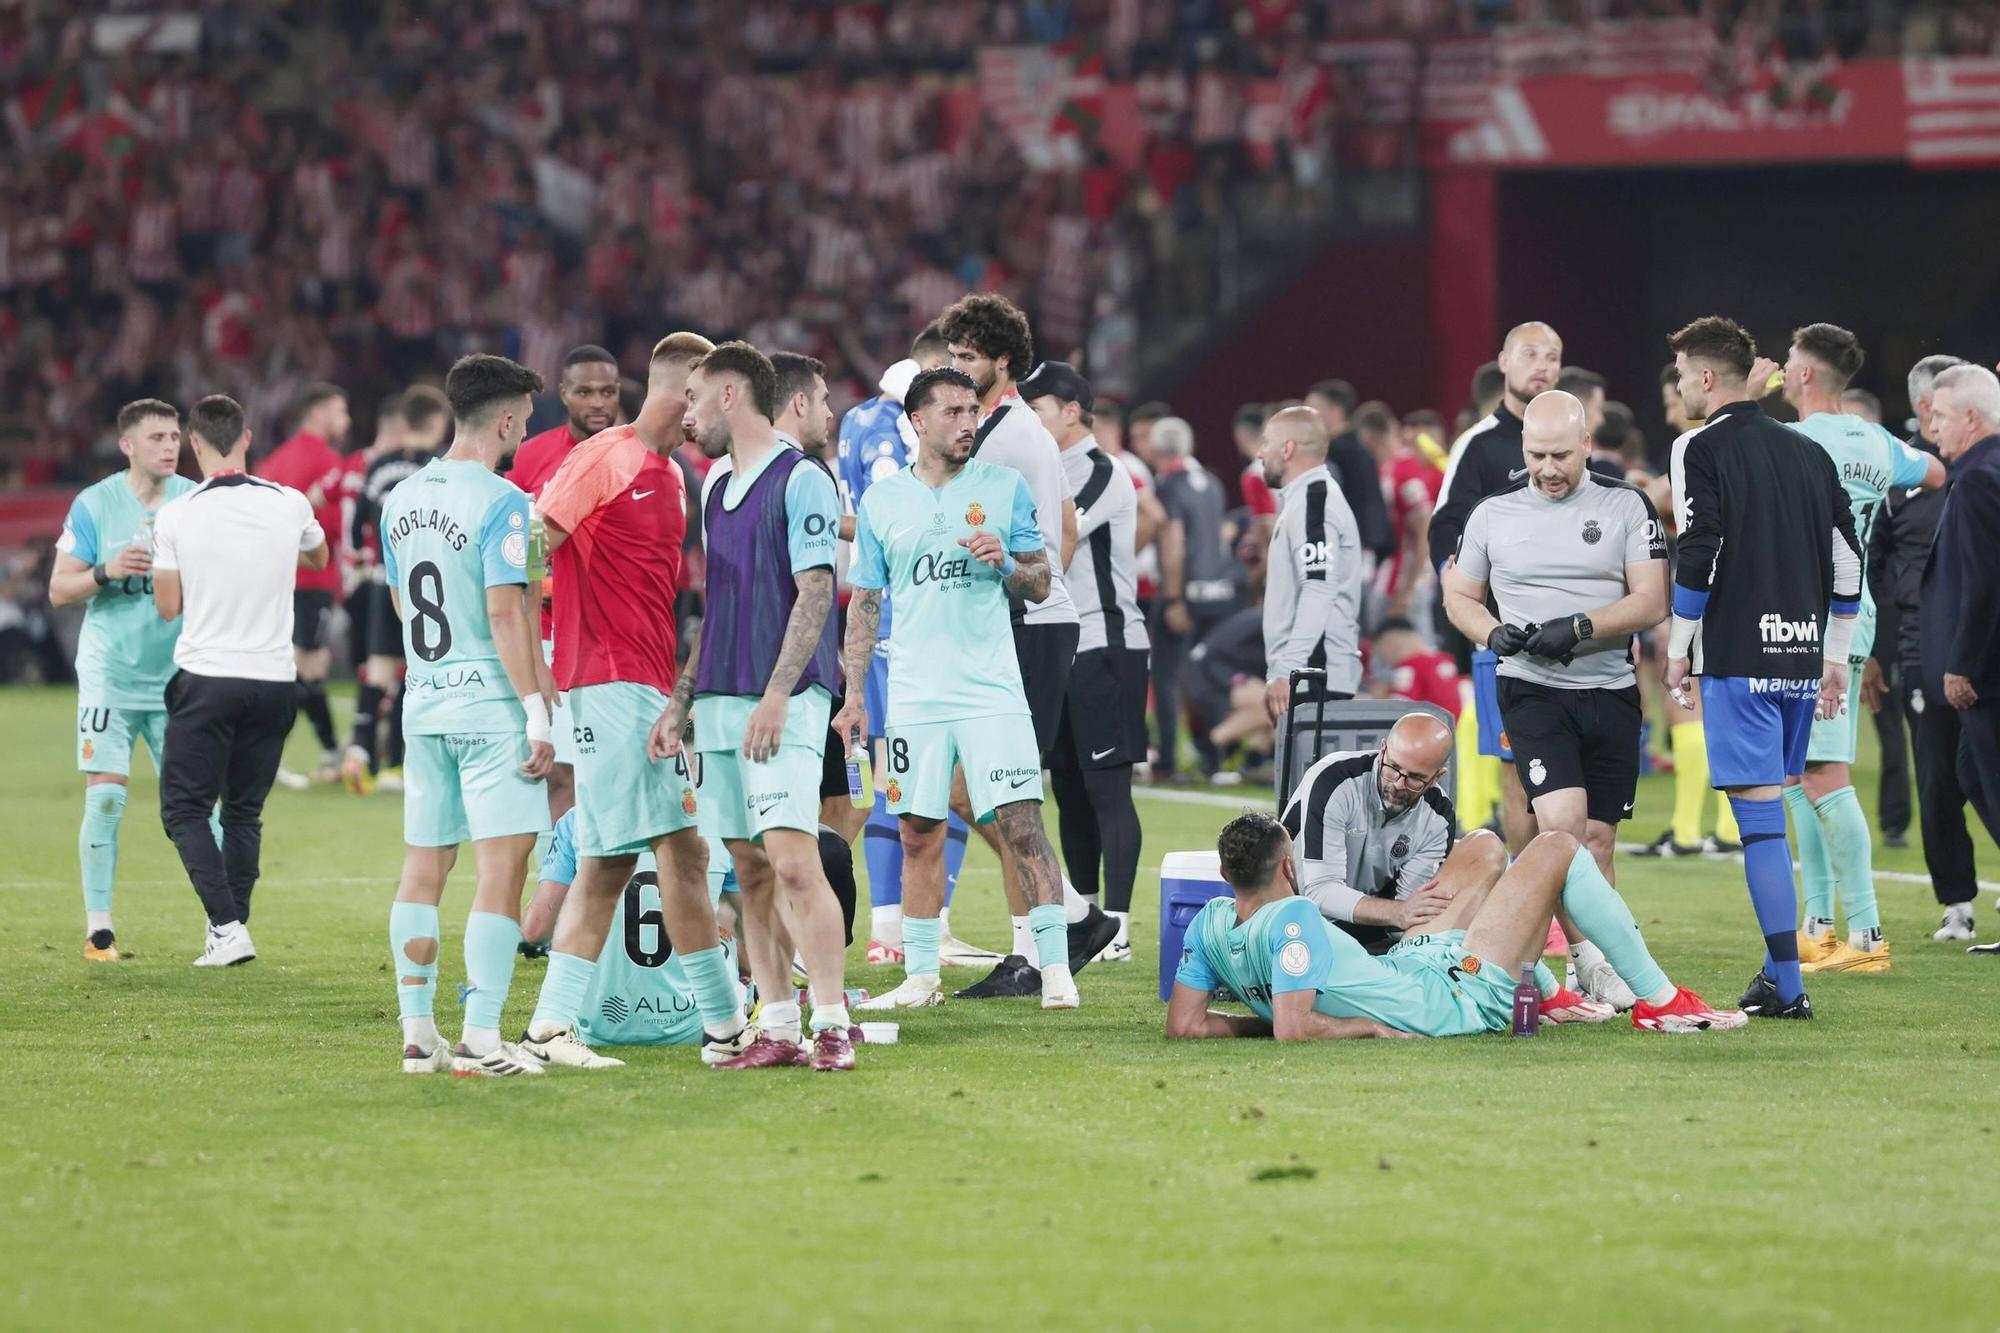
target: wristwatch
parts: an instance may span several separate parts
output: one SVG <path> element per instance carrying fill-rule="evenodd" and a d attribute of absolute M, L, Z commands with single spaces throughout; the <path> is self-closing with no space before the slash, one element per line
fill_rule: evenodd
<path fill-rule="evenodd" d="M 1573 627 L 1579 643 L 1590 640 L 1594 637 L 1594 628 L 1590 619 L 1587 615 L 1579 613 L 1573 617 Z"/>
<path fill-rule="evenodd" d="M 103 563 L 99 562 L 91 565 L 91 572 L 98 587 L 107 586 L 111 580 Z"/>

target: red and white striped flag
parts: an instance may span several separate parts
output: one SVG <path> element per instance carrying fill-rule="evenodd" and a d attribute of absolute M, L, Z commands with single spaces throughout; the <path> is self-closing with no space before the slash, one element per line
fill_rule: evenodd
<path fill-rule="evenodd" d="M 1916 167 L 1964 167 L 2000 163 L 2000 58 L 1978 57 L 1905 58 L 1903 65 L 1908 131 L 1907 158 Z"/>
<path fill-rule="evenodd" d="M 1718 41 L 1715 26 L 1692 16 L 1679 18 L 1592 22 L 1584 29 L 1584 68 L 1590 75 L 1602 78 L 1627 78 L 1675 74 L 1700 76 L 1708 67 Z"/>

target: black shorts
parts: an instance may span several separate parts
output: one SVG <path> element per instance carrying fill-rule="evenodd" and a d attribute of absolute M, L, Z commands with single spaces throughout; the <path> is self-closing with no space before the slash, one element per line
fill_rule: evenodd
<path fill-rule="evenodd" d="M 348 604 L 354 633 L 358 636 L 358 656 L 364 658 L 374 656 L 403 659 L 405 655 L 402 625 L 396 614 L 392 595 L 388 586 L 372 582 L 362 584 Z"/>
<path fill-rule="evenodd" d="M 1080 631 L 1077 624 L 1016 624 L 1012 628 L 1020 672 L 1036 735 L 1038 750 L 1045 764 L 1052 751 L 1062 716 L 1068 686 Z"/>
<path fill-rule="evenodd" d="M 1636 794 L 1642 713 L 1637 687 L 1561 689 L 1501 675 L 1496 682 L 1503 725 L 1515 757 L 1514 763 L 1529 799 L 1555 791 L 1580 787 L 1586 794 L 1588 819 L 1613 826 L 1630 816 Z"/>
<path fill-rule="evenodd" d="M 331 635 L 331 621 L 335 595 L 328 589 L 295 589 L 293 596 L 294 615 L 293 644 L 301 650 L 312 651 L 328 647 Z"/>
<path fill-rule="evenodd" d="M 846 766 L 847 744 L 829 724 L 824 749 L 820 796 L 822 800 L 838 797 L 844 798 L 850 795 Z M 831 700 L 830 718 L 838 715 L 844 703 L 842 698 L 836 697 Z"/>
<path fill-rule="evenodd" d="M 1144 762 L 1147 756 L 1146 701 L 1150 656 L 1145 649 L 1118 648 L 1081 651 L 1075 658 L 1067 690 L 1066 703 L 1053 754 L 1056 761 L 1068 762 L 1073 754 L 1076 767 L 1084 769 L 1108 768 Z"/>

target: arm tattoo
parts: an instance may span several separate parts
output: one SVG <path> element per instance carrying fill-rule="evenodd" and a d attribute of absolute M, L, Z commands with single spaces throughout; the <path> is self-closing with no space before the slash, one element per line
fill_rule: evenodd
<path fill-rule="evenodd" d="M 1052 581 L 1052 570 L 1045 550 L 1028 553 L 1013 552 L 1017 565 L 1015 571 L 1004 580 L 1009 593 L 1028 601 L 1038 601 L 1048 596 Z"/>
<path fill-rule="evenodd" d="M 701 630 L 699 624 L 690 639 L 687 657 L 676 678 L 671 700 L 681 708 L 683 717 L 690 711 L 693 691 L 699 665 L 701 644 Z"/>
<path fill-rule="evenodd" d="M 789 695 L 819 644 L 833 603 L 834 579 L 832 569 L 822 567 L 801 572 L 796 577 L 797 596 L 789 617 L 779 657 L 767 686 L 767 692 L 775 690 Z"/>
<path fill-rule="evenodd" d="M 882 589 L 856 589 L 848 609 L 848 626 L 843 656 L 848 694 L 852 696 L 864 688 L 869 661 L 875 650 L 880 634 Z"/>

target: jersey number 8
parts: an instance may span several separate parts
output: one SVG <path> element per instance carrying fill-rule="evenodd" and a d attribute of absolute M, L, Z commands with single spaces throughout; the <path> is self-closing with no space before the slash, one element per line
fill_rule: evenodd
<path fill-rule="evenodd" d="M 422 660 L 435 663 L 450 652 L 452 635 L 443 602 L 444 583 L 441 572 L 435 562 L 425 561 L 416 564 L 410 572 L 408 595 L 415 612 L 410 622 L 411 647 Z"/>

